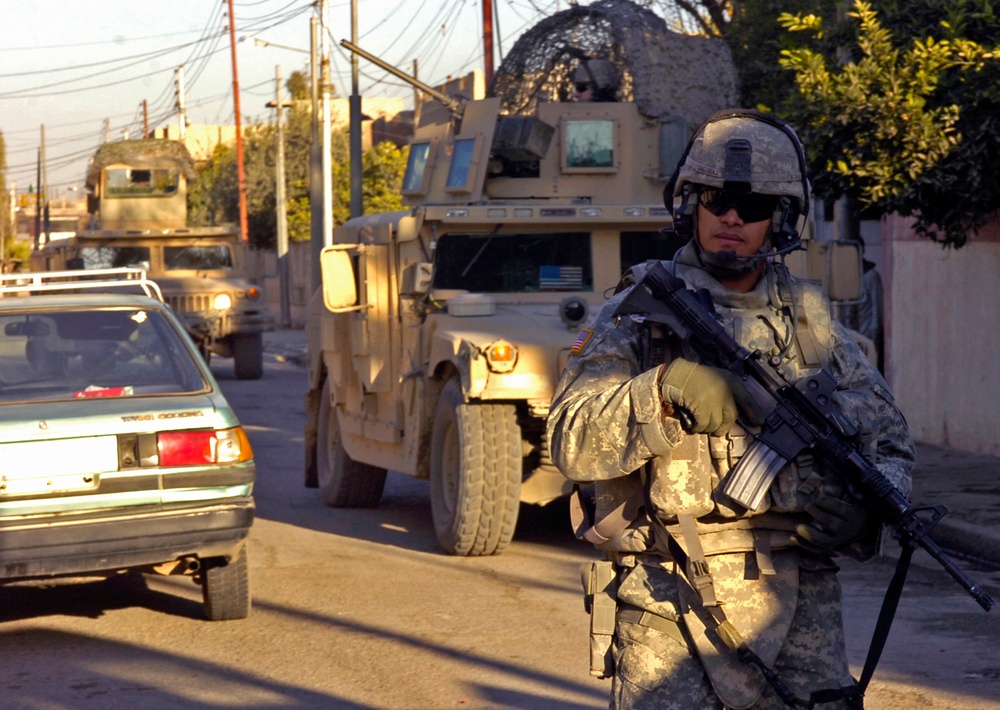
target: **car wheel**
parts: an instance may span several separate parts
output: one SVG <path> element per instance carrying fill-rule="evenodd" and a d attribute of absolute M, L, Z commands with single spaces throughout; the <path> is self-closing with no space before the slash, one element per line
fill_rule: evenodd
<path fill-rule="evenodd" d="M 263 374 L 263 342 L 261 333 L 237 335 L 232 336 L 232 352 L 234 360 L 234 369 L 237 379 L 246 380 L 253 380 L 260 379 Z"/>
<path fill-rule="evenodd" d="M 436 407 L 432 435 L 430 472 L 432 512 L 437 538 L 447 553 L 462 556 L 480 556 L 500 553 L 512 539 L 517 520 L 522 472 L 522 442 L 514 405 L 465 403 L 459 381 L 453 378 L 444 387 Z"/>
<path fill-rule="evenodd" d="M 381 498 L 387 473 L 386 469 L 355 461 L 347 453 L 344 447 L 336 415 L 330 401 L 330 385 L 327 379 L 323 387 L 319 409 L 317 440 L 317 480 L 321 498 L 326 505 L 339 508 L 359 508 L 374 507 Z"/>
<path fill-rule="evenodd" d="M 249 576 L 246 545 L 242 545 L 239 554 L 227 563 L 221 558 L 211 558 L 203 561 L 204 566 L 200 574 L 205 615 L 209 620 L 218 621 L 241 619 L 248 617 L 251 605 L 249 586 Z"/>

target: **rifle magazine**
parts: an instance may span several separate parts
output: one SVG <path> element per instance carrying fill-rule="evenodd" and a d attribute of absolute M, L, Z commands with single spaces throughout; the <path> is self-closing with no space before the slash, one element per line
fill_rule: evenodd
<path fill-rule="evenodd" d="M 720 491 L 729 498 L 750 510 L 758 509 L 777 474 L 789 463 L 789 459 L 760 439 L 756 439 L 750 446 L 722 482 Z"/>

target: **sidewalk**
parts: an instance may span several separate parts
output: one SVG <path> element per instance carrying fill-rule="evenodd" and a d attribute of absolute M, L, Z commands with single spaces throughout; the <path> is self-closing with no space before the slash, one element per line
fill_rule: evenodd
<path fill-rule="evenodd" d="M 911 499 L 916 505 L 945 505 L 949 512 L 935 527 L 931 536 L 938 544 L 950 551 L 1000 564 L 1000 457 L 973 453 L 927 444 L 917 444 L 917 462 Z M 306 365 L 307 337 L 303 329 L 280 329 L 264 333 L 265 352 L 285 361 Z"/>
<path fill-rule="evenodd" d="M 918 505 L 945 505 L 949 512 L 933 529 L 931 536 L 937 543 L 948 550 L 1000 564 L 1000 457 L 973 453 L 927 444 L 917 444 L 917 468 L 914 473 L 912 501 Z"/>
<path fill-rule="evenodd" d="M 262 333 L 265 354 L 272 355 L 281 360 L 306 365 L 307 339 L 304 329 L 279 329 Z"/>

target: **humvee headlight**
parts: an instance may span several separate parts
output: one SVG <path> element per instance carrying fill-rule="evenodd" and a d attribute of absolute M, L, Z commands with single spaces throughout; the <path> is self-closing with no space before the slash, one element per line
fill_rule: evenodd
<path fill-rule="evenodd" d="M 501 340 L 492 344 L 485 349 L 486 360 L 491 371 L 501 374 L 511 372 L 514 368 L 517 358 L 517 349 L 512 344 Z"/>
<path fill-rule="evenodd" d="M 580 209 L 580 215 L 584 217 L 589 217 L 594 218 L 602 216 L 602 209 L 598 207 L 587 207 Z"/>
<path fill-rule="evenodd" d="M 213 307 L 218 310 L 226 310 L 232 307 L 232 299 L 228 294 L 220 293 L 215 295 L 213 302 Z"/>
<path fill-rule="evenodd" d="M 562 320 L 568 327 L 573 328 L 578 326 L 587 318 L 589 310 L 587 302 L 584 299 L 577 296 L 571 296 L 563 300 L 560 305 L 560 316 Z"/>
<path fill-rule="evenodd" d="M 259 300 L 261 293 L 260 289 L 256 286 L 252 286 L 247 289 L 245 294 L 247 299 L 253 301 Z"/>

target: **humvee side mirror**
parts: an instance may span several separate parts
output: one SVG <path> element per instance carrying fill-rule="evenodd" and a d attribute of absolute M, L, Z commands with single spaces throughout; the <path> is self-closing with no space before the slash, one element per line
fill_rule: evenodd
<path fill-rule="evenodd" d="M 337 313 L 350 312 L 365 309 L 367 305 L 357 305 L 358 297 L 353 264 L 349 251 L 358 249 L 359 245 L 353 244 L 342 244 L 325 247 L 321 252 L 320 259 L 324 305 L 330 312 Z"/>
<path fill-rule="evenodd" d="M 805 250 L 790 253 L 785 258 L 785 262 L 791 272 L 798 277 L 819 282 L 833 302 L 847 302 L 860 300 L 862 292 L 862 255 L 859 243 L 851 241 L 829 241 L 809 240 L 804 243 Z"/>
<path fill-rule="evenodd" d="M 83 270 L 85 267 L 85 263 L 83 258 L 79 257 L 75 257 L 66 260 L 66 270 Z"/>
<path fill-rule="evenodd" d="M 397 242 L 406 242 L 417 238 L 420 230 L 420 223 L 414 216 L 405 216 L 399 220 L 397 228 Z"/>
<path fill-rule="evenodd" d="M 827 291 L 832 301 L 859 301 L 862 296 L 862 275 L 863 271 L 862 254 L 860 246 L 857 242 L 835 242 L 830 244 L 827 257 L 828 286 Z"/>

